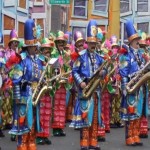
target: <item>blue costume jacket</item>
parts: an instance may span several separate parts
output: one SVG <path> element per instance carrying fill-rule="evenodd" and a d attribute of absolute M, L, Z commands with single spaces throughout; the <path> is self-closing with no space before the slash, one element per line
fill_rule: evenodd
<path fill-rule="evenodd" d="M 9 133 L 19 135 L 21 135 L 25 133 L 30 131 L 33 125 L 33 118 L 35 118 L 33 112 L 36 113 L 36 129 L 39 130 L 40 130 L 39 119 L 39 106 L 36 106 L 35 110 L 36 112 L 33 111 L 32 100 L 33 87 L 33 83 L 38 83 L 39 80 L 42 72 L 43 70 L 43 61 L 45 61 L 41 59 L 37 56 L 32 57 L 25 52 L 21 54 L 22 60 L 20 63 L 21 64 L 16 65 L 12 71 L 10 73 L 14 86 L 13 91 L 13 99 L 17 101 L 16 104 L 14 119 L 14 125 L 12 129 L 11 129 Z M 25 121 L 23 125 L 19 123 L 19 119 L 22 117 L 25 117 Z"/>
<path fill-rule="evenodd" d="M 72 71 L 72 74 L 74 78 L 76 85 L 77 83 L 78 91 L 78 103 L 76 104 L 78 108 L 75 108 L 76 112 L 76 115 L 81 116 L 82 113 L 87 112 L 88 118 L 84 120 L 80 117 L 81 118 L 81 122 L 78 121 L 77 123 L 79 127 L 82 127 L 91 126 L 92 122 L 93 115 L 94 109 L 94 101 L 92 96 L 89 100 L 82 99 L 82 90 L 79 85 L 80 85 L 81 82 L 85 82 L 88 83 L 88 80 L 92 77 L 94 73 L 99 67 L 103 62 L 104 61 L 100 55 L 95 52 L 94 51 L 93 55 L 86 50 L 83 50 L 81 55 L 78 58 L 74 64 Z M 101 123 L 100 114 L 101 113 L 100 106 L 100 89 L 97 90 L 98 100 L 98 117 L 99 124 Z M 93 59 L 93 61 L 90 60 Z M 71 126 L 73 126 L 72 124 Z M 74 126 L 76 126 L 75 124 Z M 93 62 L 95 63 L 92 63 Z"/>
<path fill-rule="evenodd" d="M 121 84 L 123 93 L 122 95 L 121 112 L 121 118 L 124 120 L 133 120 L 139 118 L 142 114 L 143 101 L 144 97 L 143 92 L 143 87 L 141 86 L 136 92 L 131 94 L 127 94 L 126 89 L 126 84 L 134 77 L 135 73 L 136 73 L 141 69 L 144 64 L 144 60 L 142 57 L 142 53 L 139 51 L 138 50 L 136 54 L 135 51 L 133 48 L 129 47 L 128 52 L 120 56 L 120 66 L 119 71 L 122 78 L 122 80 Z M 131 109 L 135 111 L 133 112 L 129 111 L 132 110 Z"/>

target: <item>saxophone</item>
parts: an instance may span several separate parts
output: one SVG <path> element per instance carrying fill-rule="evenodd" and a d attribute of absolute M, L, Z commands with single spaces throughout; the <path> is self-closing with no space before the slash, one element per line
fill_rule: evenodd
<path fill-rule="evenodd" d="M 40 90 L 40 88 L 43 82 L 43 80 L 45 76 L 49 63 L 50 58 L 46 64 L 45 69 L 42 73 L 38 83 L 34 89 L 32 96 L 32 103 L 34 106 L 38 104 L 36 103 L 35 105 L 35 102 L 37 98 L 37 96 Z"/>
<path fill-rule="evenodd" d="M 150 60 L 147 64 L 146 62 L 146 65 L 138 72 L 137 73 L 132 79 L 132 80 L 127 83 L 126 88 L 126 89 L 129 94 L 133 93 L 141 86 L 146 82 L 149 80 L 150 80 L 150 73 L 149 69 L 150 65 Z"/>
<path fill-rule="evenodd" d="M 99 84 L 100 86 L 100 80 L 101 80 L 99 76 L 99 72 L 105 67 L 106 69 L 109 64 L 108 61 L 104 61 L 102 65 L 99 67 L 95 73 L 90 79 L 88 83 L 84 89 L 82 91 L 82 96 L 84 99 L 88 99 L 93 93 L 98 86 Z"/>
<path fill-rule="evenodd" d="M 33 103 L 33 104 L 35 107 L 38 103 L 41 97 L 46 93 L 51 90 L 52 90 L 52 86 L 50 86 L 47 84 L 43 86 L 40 90 L 41 91 L 38 91 L 37 95 Z M 70 75 L 71 71 L 68 71 L 68 72 L 61 74 L 57 75 L 53 77 L 49 80 L 48 79 L 48 83 L 52 83 L 50 82 L 57 80 L 60 82 L 62 79 L 63 81 L 66 80 L 68 75 Z"/>

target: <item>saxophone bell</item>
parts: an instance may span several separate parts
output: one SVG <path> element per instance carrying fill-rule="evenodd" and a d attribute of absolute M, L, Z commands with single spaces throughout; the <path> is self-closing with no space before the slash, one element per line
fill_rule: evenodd
<path fill-rule="evenodd" d="M 146 82 L 149 80 L 150 80 L 150 70 L 149 72 L 150 68 L 150 61 L 147 63 L 146 64 L 140 71 L 136 73 L 134 77 L 127 83 L 126 88 L 126 89 L 129 94 L 133 93 L 139 88 Z"/>

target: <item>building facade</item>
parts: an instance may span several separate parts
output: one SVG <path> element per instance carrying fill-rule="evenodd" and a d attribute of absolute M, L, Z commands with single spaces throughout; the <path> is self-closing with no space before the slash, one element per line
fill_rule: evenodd
<path fill-rule="evenodd" d="M 25 38 L 24 37 L 24 25 L 25 21 L 29 18 L 33 18 L 37 24 L 42 25 L 40 26 L 44 29 L 42 30 L 45 31 L 46 21 L 46 11 L 45 6 L 46 8 L 45 1 L 46 0 L 1 0 L 0 3 L 0 31 L 3 33 L 4 37 L 4 46 L 7 47 L 7 43 L 8 45 L 10 31 L 15 28 L 18 32 L 18 37 L 21 39 Z M 44 32 L 43 32 L 44 34 L 46 33 Z"/>
<path fill-rule="evenodd" d="M 121 13 L 120 20 L 120 24 L 121 36 L 120 34 L 121 41 L 127 41 L 127 37 L 125 29 L 125 23 L 127 19 L 132 18 L 134 22 L 134 24 L 137 30 L 140 30 L 149 34 L 150 34 L 150 16 L 149 18 L 150 14 L 150 0 L 120 0 L 120 8 L 121 12 L 119 13 Z"/>
<path fill-rule="evenodd" d="M 88 22 L 90 19 L 94 19 L 97 20 L 98 26 L 103 30 L 107 30 L 108 24 L 108 12 L 109 0 L 81 0 L 83 1 L 77 0 L 70 0 L 70 7 L 68 16 L 69 24 L 69 30 L 72 31 L 73 34 L 78 30 L 82 32 L 85 39 L 87 35 L 87 30 L 86 30 L 88 23 Z"/>
<path fill-rule="evenodd" d="M 118 5 L 120 8 L 119 13 L 120 19 L 120 23 L 118 27 L 118 25 L 114 28 L 118 29 L 120 34 L 118 38 L 120 38 L 121 43 L 122 43 L 128 40 L 127 39 L 125 28 L 125 23 L 127 19 L 132 18 L 137 29 L 145 32 L 149 34 L 150 32 L 150 0 L 81 0 L 83 1 L 77 0 L 69 0 L 71 1 L 70 5 L 69 18 L 68 16 L 69 24 L 69 30 L 73 33 L 77 30 L 81 31 L 83 34 L 85 38 L 86 36 L 86 32 L 87 24 L 90 19 L 94 19 L 97 20 L 98 26 L 103 30 L 108 31 L 110 22 L 108 21 L 110 16 L 118 10 L 118 8 L 110 13 L 110 9 L 112 9 L 108 7 L 112 6 Z M 116 21 L 114 19 L 113 24 L 118 24 L 118 22 L 114 22 Z M 115 3 L 113 5 L 111 3 Z"/>

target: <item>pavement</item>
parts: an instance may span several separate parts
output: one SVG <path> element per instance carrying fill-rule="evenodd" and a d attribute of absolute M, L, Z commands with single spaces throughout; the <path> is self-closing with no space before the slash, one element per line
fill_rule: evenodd
<path fill-rule="evenodd" d="M 125 143 L 124 128 L 119 128 L 117 129 L 111 129 L 111 132 L 106 134 L 106 141 L 104 142 L 99 143 L 101 150 L 150 150 L 150 130 L 149 133 L 149 137 L 146 139 L 142 139 L 143 145 L 144 146 L 140 146 L 130 147 L 125 145 Z M 69 124 L 67 124 L 65 130 L 66 133 L 66 137 L 53 137 L 53 136 L 50 138 L 52 142 L 52 144 L 50 145 L 38 145 L 37 150 L 80 150 L 79 141 L 80 132 L 77 130 L 72 129 L 74 128 L 68 128 Z M 8 130 L 5 130 L 4 133 L 5 133 L 5 137 L 4 138 L 0 138 L 0 145 L 1 149 L 0 150 L 16 150 L 16 142 L 12 142 L 10 139 L 10 135 L 8 134 Z M 150 118 L 149 121 L 150 123 Z"/>

